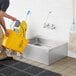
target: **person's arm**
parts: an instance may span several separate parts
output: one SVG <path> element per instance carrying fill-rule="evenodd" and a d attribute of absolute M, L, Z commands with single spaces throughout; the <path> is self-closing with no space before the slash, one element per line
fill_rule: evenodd
<path fill-rule="evenodd" d="M 14 21 L 16 21 L 16 18 L 13 17 L 9 15 L 2 11 L 0 11 L 0 23 L 3 28 L 7 37 L 9 34 L 6 28 L 4 19 L 2 18 L 5 17 Z"/>
<path fill-rule="evenodd" d="M 12 15 L 9 15 L 6 13 L 2 11 L 0 11 L 1 16 L 4 17 L 5 17 L 14 21 L 16 21 L 16 18 L 11 16 Z"/>
<path fill-rule="evenodd" d="M 5 32 L 6 36 L 10 35 L 9 34 L 6 28 L 4 19 L 2 19 L 4 18 L 0 16 L 0 23 L 3 28 Z"/>

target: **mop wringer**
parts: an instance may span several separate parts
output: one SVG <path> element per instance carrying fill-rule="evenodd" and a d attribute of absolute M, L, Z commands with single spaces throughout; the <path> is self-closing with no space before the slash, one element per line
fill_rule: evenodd
<path fill-rule="evenodd" d="M 26 47 L 29 42 L 29 41 L 30 40 L 26 39 L 26 35 L 27 25 L 26 21 L 22 21 L 20 24 L 20 28 L 19 31 L 21 32 L 18 33 L 13 30 L 9 29 L 8 28 L 9 36 L 8 37 L 4 34 L 2 45 L 3 46 L 7 48 L 7 49 L 11 49 L 12 50 L 20 53 L 21 55 L 23 53 Z"/>

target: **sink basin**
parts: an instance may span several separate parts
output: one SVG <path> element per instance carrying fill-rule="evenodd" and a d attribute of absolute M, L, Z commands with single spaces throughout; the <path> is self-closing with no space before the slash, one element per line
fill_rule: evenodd
<path fill-rule="evenodd" d="M 30 42 L 27 47 L 25 51 L 24 50 L 24 55 L 22 55 L 26 58 L 33 59 L 31 60 L 37 61 L 41 63 L 43 63 L 49 65 L 67 56 L 68 52 L 68 43 L 64 41 L 60 41 L 48 40 L 43 38 L 37 37 L 33 37 L 35 38 L 30 39 Z"/>

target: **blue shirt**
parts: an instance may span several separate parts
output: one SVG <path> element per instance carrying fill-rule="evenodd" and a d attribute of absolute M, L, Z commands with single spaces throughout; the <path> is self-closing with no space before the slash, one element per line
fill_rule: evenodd
<path fill-rule="evenodd" d="M 9 5 L 9 0 L 0 0 L 0 10 L 5 12 L 7 9 Z"/>

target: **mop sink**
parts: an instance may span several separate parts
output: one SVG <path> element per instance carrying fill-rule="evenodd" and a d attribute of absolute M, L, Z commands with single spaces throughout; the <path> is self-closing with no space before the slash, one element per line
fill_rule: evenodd
<path fill-rule="evenodd" d="M 26 50 L 25 50 L 23 55 L 25 59 L 26 58 L 31 59 L 35 61 L 49 65 L 67 56 L 68 52 L 68 43 L 63 41 L 59 41 L 49 40 L 38 37 L 33 37 L 35 38 L 30 39 L 30 42 L 27 47 Z"/>

